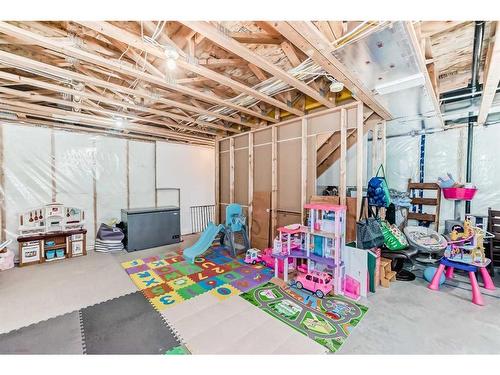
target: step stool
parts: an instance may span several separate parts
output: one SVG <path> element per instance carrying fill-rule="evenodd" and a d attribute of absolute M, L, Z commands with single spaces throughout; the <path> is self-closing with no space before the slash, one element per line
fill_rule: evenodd
<path fill-rule="evenodd" d="M 391 260 L 383 257 L 380 260 L 380 284 L 384 287 L 388 288 L 390 286 L 390 282 L 395 281 L 396 279 L 396 272 L 391 270 Z"/>

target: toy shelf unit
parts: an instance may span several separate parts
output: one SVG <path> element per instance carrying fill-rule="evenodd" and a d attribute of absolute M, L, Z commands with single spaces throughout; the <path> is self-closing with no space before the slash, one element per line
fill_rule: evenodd
<path fill-rule="evenodd" d="M 296 224 L 278 228 L 279 236 L 274 242 L 272 255 L 275 260 L 275 277 L 278 277 L 278 261 L 283 260 L 284 269 L 283 276 L 284 281 L 288 282 L 288 272 L 293 269 L 310 273 L 316 271 L 329 273 L 333 278 L 333 289 L 335 294 L 344 295 L 345 268 L 342 254 L 345 247 L 346 215 L 346 206 L 318 203 L 316 204 L 307 204 L 303 207 L 308 211 L 308 226 Z M 289 265 L 289 258 L 293 260 Z"/>
<path fill-rule="evenodd" d="M 32 209 L 20 215 L 19 237 L 17 239 L 19 246 L 19 265 L 22 266 L 32 264 L 55 261 L 78 256 L 86 255 L 86 231 L 84 228 L 84 211 L 79 208 L 64 206 L 58 203 L 52 203 L 42 207 Z"/>

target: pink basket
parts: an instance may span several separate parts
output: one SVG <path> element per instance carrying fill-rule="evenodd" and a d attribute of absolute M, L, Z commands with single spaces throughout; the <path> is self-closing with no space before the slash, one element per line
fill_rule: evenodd
<path fill-rule="evenodd" d="M 443 188 L 442 190 L 445 199 L 454 200 L 464 200 L 469 201 L 473 199 L 478 189 L 474 188 Z"/>

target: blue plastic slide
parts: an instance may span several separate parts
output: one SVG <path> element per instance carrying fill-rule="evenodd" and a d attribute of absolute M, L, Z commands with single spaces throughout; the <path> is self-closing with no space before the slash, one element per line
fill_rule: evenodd
<path fill-rule="evenodd" d="M 186 260 L 193 264 L 195 259 L 209 249 L 219 233 L 224 230 L 224 225 L 221 224 L 217 225 L 210 221 L 206 228 L 196 243 L 192 246 L 184 250 L 183 255 Z"/>

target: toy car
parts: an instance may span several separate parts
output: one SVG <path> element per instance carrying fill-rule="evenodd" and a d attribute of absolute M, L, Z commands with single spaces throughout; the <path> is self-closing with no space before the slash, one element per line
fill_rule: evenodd
<path fill-rule="evenodd" d="M 262 258 L 261 252 L 259 249 L 251 248 L 252 249 L 248 249 L 245 255 L 244 262 L 248 264 L 252 264 L 254 265 L 257 263 L 262 263 L 262 265 L 266 266 L 266 262 Z"/>
<path fill-rule="evenodd" d="M 294 286 L 298 289 L 302 289 L 303 288 L 312 292 L 316 294 L 317 297 L 322 298 L 327 294 L 333 289 L 333 280 L 332 276 L 325 272 L 311 271 L 312 272 L 301 273 L 296 277 Z"/>

